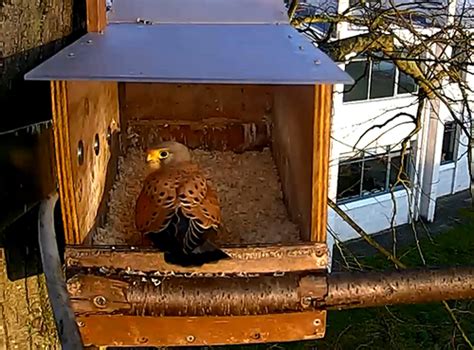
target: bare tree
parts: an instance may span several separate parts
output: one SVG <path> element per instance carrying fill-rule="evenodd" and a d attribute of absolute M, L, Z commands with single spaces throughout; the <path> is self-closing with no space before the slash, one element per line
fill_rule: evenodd
<path fill-rule="evenodd" d="M 353 89 L 366 78 L 371 65 L 392 61 L 404 79 L 398 81 L 398 89 L 410 87 L 413 82 L 418 88 L 407 91 L 413 94 L 414 113 L 387 111 L 387 115 L 382 115 L 366 120 L 366 128 L 354 143 L 348 144 L 359 158 L 361 154 L 370 154 L 370 147 L 385 133 L 403 124 L 412 125 L 409 131 L 397 140 L 402 150 L 400 164 L 396 178 L 391 184 L 391 189 L 402 185 L 410 194 L 410 216 L 414 219 L 418 218 L 421 196 L 432 197 L 421 185 L 423 176 L 416 169 L 410 180 L 406 166 L 417 161 L 416 157 L 404 162 L 410 143 L 426 124 L 436 121 L 442 123 L 446 122 L 440 115 L 447 114 L 461 132 L 458 136 L 458 143 L 465 143 L 467 151 L 457 157 L 467 157 L 470 166 L 469 171 L 472 179 L 472 151 L 474 144 L 471 135 L 472 116 L 474 105 L 474 3 L 467 0 L 443 0 L 436 2 L 425 0 L 408 1 L 384 0 L 376 1 L 370 0 L 329 2 L 319 1 L 301 4 L 295 0 L 288 5 L 288 12 L 294 26 L 308 37 L 334 60 L 345 65 L 357 83 L 352 86 L 346 86 L 344 90 L 346 94 L 354 93 Z M 393 233 L 393 246 L 391 252 L 378 244 L 349 216 L 332 199 L 329 206 L 367 242 L 389 259 L 398 268 L 406 268 L 397 256 L 397 236 L 395 228 L 397 205 L 392 190 L 393 212 L 390 221 Z M 448 304 L 443 304 L 465 342 L 472 349 L 473 345 Z M 421 261 L 426 264 L 425 256 L 419 244 L 417 229 L 413 223 L 413 233 Z M 362 65 L 350 72 L 351 63 L 361 59 L 369 64 Z M 351 159 L 331 159 L 336 162 L 344 161 L 348 163 Z M 336 248 L 342 250 L 342 246 L 336 237 Z M 356 261 L 355 269 L 362 269 L 361 264 Z M 346 260 L 347 267 L 353 268 Z M 335 140 L 341 143 L 345 140 Z M 356 182 L 354 186 L 362 185 Z M 329 228 L 330 233 L 335 229 Z"/>

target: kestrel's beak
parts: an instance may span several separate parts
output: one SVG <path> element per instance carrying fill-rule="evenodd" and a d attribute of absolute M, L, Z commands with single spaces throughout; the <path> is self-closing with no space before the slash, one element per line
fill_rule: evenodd
<path fill-rule="evenodd" d="M 147 163 L 152 161 L 153 160 L 153 156 L 150 154 L 148 154 L 146 160 Z"/>

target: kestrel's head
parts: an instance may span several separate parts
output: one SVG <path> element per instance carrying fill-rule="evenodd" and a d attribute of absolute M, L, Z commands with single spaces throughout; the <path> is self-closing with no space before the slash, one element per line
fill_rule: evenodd
<path fill-rule="evenodd" d="M 186 162 L 191 160 L 191 156 L 188 148 L 184 145 L 180 143 L 172 141 L 167 141 L 159 144 L 155 147 L 147 150 L 146 163 L 153 169 L 158 169 L 166 165 L 171 165 L 176 164 L 182 162 Z"/>

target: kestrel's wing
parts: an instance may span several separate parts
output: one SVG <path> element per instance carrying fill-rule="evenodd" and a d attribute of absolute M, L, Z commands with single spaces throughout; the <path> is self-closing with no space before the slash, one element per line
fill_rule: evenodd
<path fill-rule="evenodd" d="M 135 217 L 136 228 L 142 233 L 153 232 L 160 232 L 168 226 L 175 212 L 178 203 L 176 189 L 179 183 L 179 173 L 175 172 L 170 172 L 164 173 L 156 172 L 151 174 L 146 178 L 141 192 L 136 202 Z"/>
<path fill-rule="evenodd" d="M 221 221 L 221 217 L 219 203 L 216 194 L 207 182 L 204 176 L 200 172 L 196 167 L 194 172 L 189 173 L 188 176 L 183 177 L 178 188 L 178 199 L 180 203 L 180 207 L 183 214 L 189 221 L 188 229 L 180 239 L 182 239 L 184 250 L 190 253 L 203 244 L 206 240 L 205 236 L 208 231 L 217 229 Z"/>

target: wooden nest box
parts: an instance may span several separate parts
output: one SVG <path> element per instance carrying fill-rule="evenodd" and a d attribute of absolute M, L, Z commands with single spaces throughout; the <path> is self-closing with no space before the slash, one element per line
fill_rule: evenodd
<path fill-rule="evenodd" d="M 27 74 L 26 79 L 51 81 L 56 167 L 66 244 L 65 259 L 68 292 L 84 344 L 100 346 L 179 346 L 273 342 L 320 338 L 324 336 L 326 315 L 310 302 L 313 295 L 325 292 L 325 288 L 307 288 L 307 280 L 327 269 L 326 223 L 332 84 L 353 81 L 337 65 L 290 26 L 282 0 L 197 1 L 116 0 L 106 20 L 104 4 L 90 0 L 88 4 L 88 33 Z M 165 263 L 161 252 L 142 245 L 133 223 L 133 206 L 143 180 L 144 148 L 161 140 L 177 140 L 189 146 L 217 189 L 228 235 L 213 238 L 233 259 L 195 268 L 185 268 Z"/>

